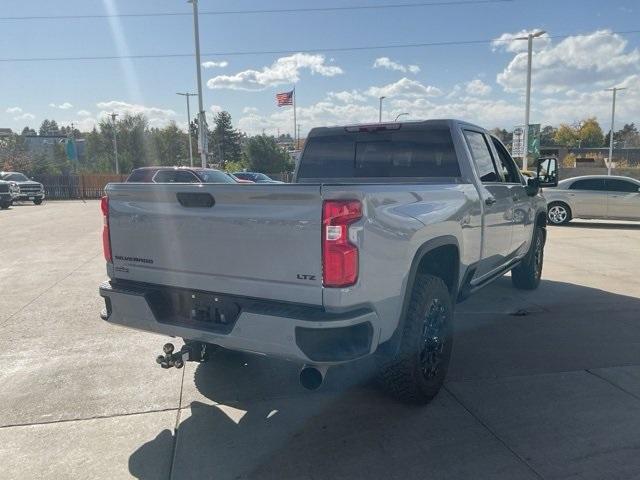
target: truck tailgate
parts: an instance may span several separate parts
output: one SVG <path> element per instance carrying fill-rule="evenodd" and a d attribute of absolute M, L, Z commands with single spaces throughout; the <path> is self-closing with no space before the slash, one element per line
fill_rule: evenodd
<path fill-rule="evenodd" d="M 109 220 L 114 278 L 219 293 L 315 305 L 322 305 L 321 228 L 322 203 L 320 185 L 269 184 L 265 185 L 201 184 L 121 184 L 107 185 L 110 213 Z"/>

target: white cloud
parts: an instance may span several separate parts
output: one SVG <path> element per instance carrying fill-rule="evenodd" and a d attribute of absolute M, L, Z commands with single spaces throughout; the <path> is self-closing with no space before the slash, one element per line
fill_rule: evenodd
<path fill-rule="evenodd" d="M 301 125 L 302 136 L 311 128 L 318 126 L 334 125 L 377 121 L 378 111 L 377 106 L 358 104 L 336 104 L 330 101 L 324 100 L 308 106 L 299 107 L 297 111 L 297 120 Z M 259 134 L 264 129 L 275 133 L 279 129 L 281 133 L 293 133 L 292 117 L 290 112 L 280 110 L 270 115 L 260 115 L 253 113 L 240 118 L 238 122 L 238 128 L 250 134 Z"/>
<path fill-rule="evenodd" d="M 403 65 L 393 61 L 388 57 L 379 57 L 374 61 L 373 68 L 381 68 L 403 72 L 408 72 L 416 74 L 416 73 L 420 72 L 420 67 L 417 65 Z"/>
<path fill-rule="evenodd" d="M 366 101 L 366 97 L 361 93 L 357 90 L 354 89 L 350 91 L 328 92 L 327 97 L 331 100 L 335 99 L 345 103 L 360 102 Z"/>
<path fill-rule="evenodd" d="M 92 130 L 98 123 L 96 119 L 92 117 L 83 117 L 78 119 L 67 121 L 60 121 L 58 125 L 67 127 L 73 125 L 74 127 L 82 132 L 88 132 Z"/>
<path fill-rule="evenodd" d="M 426 86 L 416 80 L 412 80 L 405 77 L 396 82 L 380 87 L 371 87 L 366 90 L 366 94 L 373 97 L 387 96 L 385 97 L 403 96 L 418 97 L 425 96 L 432 97 L 442 95 L 442 91 L 438 88 L 430 85 Z"/>
<path fill-rule="evenodd" d="M 21 113 L 24 110 L 20 107 L 16 106 L 14 107 L 10 107 L 6 109 L 6 113 L 15 114 Z"/>
<path fill-rule="evenodd" d="M 223 111 L 223 109 L 222 107 L 218 105 L 212 104 L 209 108 L 209 109 L 214 115 Z"/>
<path fill-rule="evenodd" d="M 22 114 L 17 116 L 13 118 L 15 122 L 16 121 L 27 120 L 31 120 L 35 119 L 35 115 L 34 115 L 30 113 L 24 113 Z"/>
<path fill-rule="evenodd" d="M 527 37 L 529 33 L 535 33 L 543 29 L 533 29 L 531 30 L 522 30 L 516 33 L 504 33 L 499 37 L 492 41 L 492 47 L 494 51 L 499 50 L 516 53 L 521 52 L 526 52 L 528 49 L 528 42 L 526 39 L 516 40 L 516 38 L 520 38 Z M 545 33 L 539 37 L 538 37 L 533 40 L 534 51 L 538 49 L 544 48 L 550 44 L 551 40 L 548 34 Z"/>
<path fill-rule="evenodd" d="M 63 110 L 67 110 L 72 108 L 73 106 L 72 104 L 68 102 L 64 102 L 64 103 L 58 105 L 54 103 L 50 103 L 49 106 L 49 107 L 56 108 Z"/>
<path fill-rule="evenodd" d="M 201 64 L 203 68 L 223 68 L 228 66 L 228 61 L 218 61 L 220 62 L 212 61 L 206 61 Z"/>
<path fill-rule="evenodd" d="M 86 117 L 91 116 L 91 112 L 90 112 L 86 110 L 80 110 L 76 112 L 77 115 L 81 117 Z"/>
<path fill-rule="evenodd" d="M 640 71 L 640 49 L 628 50 L 626 40 L 608 30 L 600 30 L 587 35 L 571 36 L 554 45 L 550 43 L 544 48 L 535 53 L 533 59 L 533 89 L 550 94 L 583 87 L 593 90 L 612 85 Z M 501 73 L 497 74 L 497 82 L 508 92 L 522 92 L 526 83 L 527 53 L 518 53 Z"/>
<path fill-rule="evenodd" d="M 144 114 L 147 118 L 151 127 L 165 127 L 176 116 L 176 112 L 170 109 L 164 109 L 156 107 L 152 107 L 136 104 L 132 104 L 121 101 L 113 100 L 106 102 L 101 102 L 97 103 L 97 107 L 103 110 L 98 114 L 98 118 L 102 118 L 114 112 L 121 115 L 131 114 L 129 115 Z"/>
<path fill-rule="evenodd" d="M 207 86 L 212 89 L 255 90 L 263 90 L 271 86 L 295 83 L 299 81 L 301 70 L 307 70 L 313 74 L 330 77 L 344 73 L 340 67 L 326 64 L 324 56 L 300 53 L 279 58 L 270 67 L 263 67 L 261 71 L 250 69 L 231 75 L 220 75 L 208 80 Z"/>
<path fill-rule="evenodd" d="M 468 94 L 478 96 L 485 96 L 492 92 L 492 88 L 481 80 L 479 79 L 475 79 L 465 84 L 465 89 Z"/>
<path fill-rule="evenodd" d="M 254 107 L 244 107 L 243 109 L 243 113 L 246 114 L 256 113 L 260 110 L 258 108 Z"/>

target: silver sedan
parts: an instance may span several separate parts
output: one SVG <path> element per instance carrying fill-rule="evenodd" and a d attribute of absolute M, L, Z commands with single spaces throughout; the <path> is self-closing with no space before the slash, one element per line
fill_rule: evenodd
<path fill-rule="evenodd" d="M 560 181 L 557 187 L 544 189 L 544 194 L 548 204 L 548 219 L 550 224 L 563 224 L 568 222 L 573 218 L 598 219 L 640 220 L 640 181 L 629 177 L 613 176 L 581 176 Z"/>

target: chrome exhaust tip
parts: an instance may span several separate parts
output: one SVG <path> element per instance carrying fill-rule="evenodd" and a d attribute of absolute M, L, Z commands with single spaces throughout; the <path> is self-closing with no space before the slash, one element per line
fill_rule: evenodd
<path fill-rule="evenodd" d="M 322 386 L 326 373 L 326 368 L 321 368 L 314 366 L 310 365 L 306 365 L 301 369 L 299 377 L 300 383 L 305 389 L 310 390 L 316 390 Z"/>

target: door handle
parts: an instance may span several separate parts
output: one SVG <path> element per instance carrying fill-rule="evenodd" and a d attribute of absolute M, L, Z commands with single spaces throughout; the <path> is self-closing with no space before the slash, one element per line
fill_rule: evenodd
<path fill-rule="evenodd" d="M 491 196 L 488 196 L 484 201 L 487 206 L 495 205 L 496 201 L 495 197 Z"/>

